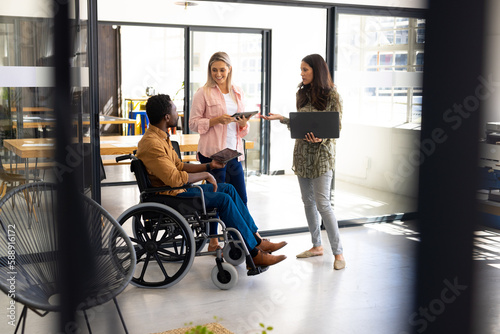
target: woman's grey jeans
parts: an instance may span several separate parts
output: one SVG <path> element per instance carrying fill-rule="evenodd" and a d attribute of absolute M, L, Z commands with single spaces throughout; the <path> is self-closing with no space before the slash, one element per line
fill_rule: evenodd
<path fill-rule="evenodd" d="M 330 202 L 330 193 L 333 171 L 331 170 L 321 176 L 316 178 L 311 179 L 298 177 L 298 179 L 304 205 L 306 217 L 314 248 L 322 245 L 321 238 L 321 229 L 319 217 L 320 214 L 328 236 L 328 238 L 334 255 L 343 254 L 343 250 L 340 238 L 338 224 Z"/>

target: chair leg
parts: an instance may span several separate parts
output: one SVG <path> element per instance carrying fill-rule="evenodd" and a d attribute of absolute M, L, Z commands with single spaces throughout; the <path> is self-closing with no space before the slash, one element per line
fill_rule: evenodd
<path fill-rule="evenodd" d="M 116 299 L 116 297 L 114 297 L 113 300 L 114 302 L 118 313 L 123 326 L 126 334 L 128 334 L 128 331 L 123 317 L 119 307 L 118 303 Z"/>
<path fill-rule="evenodd" d="M 25 326 L 26 322 L 27 314 L 28 309 L 26 305 L 24 305 L 23 310 L 22 309 L 21 315 L 18 321 L 14 334 L 16 334 L 22 322 L 22 333 L 26 332 L 25 331 Z"/>
<path fill-rule="evenodd" d="M 88 318 L 87 314 L 85 310 L 83 310 L 84 317 L 86 321 L 87 326 L 89 334 L 92 334 L 91 328 Z"/>
<path fill-rule="evenodd" d="M 126 334 L 128 334 L 128 330 L 126 326 L 125 322 L 118 304 L 118 303 L 115 296 L 113 299 L 113 300 L 115 304 L 117 311 L 123 326 Z M 92 334 L 92 332 L 89 320 L 87 314 L 85 310 L 83 310 L 84 317 L 86 322 L 89 334 Z"/>

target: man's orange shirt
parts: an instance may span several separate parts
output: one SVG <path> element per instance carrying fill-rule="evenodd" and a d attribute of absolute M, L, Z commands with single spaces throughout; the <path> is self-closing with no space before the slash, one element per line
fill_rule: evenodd
<path fill-rule="evenodd" d="M 188 182 L 188 172 L 182 171 L 184 164 L 180 159 L 174 149 L 168 136 L 164 131 L 151 124 L 139 142 L 136 155 L 145 165 L 153 187 L 158 187 L 167 186 L 174 187 L 178 187 L 182 186 Z M 186 190 L 181 189 L 161 193 L 169 195 L 175 195 Z"/>

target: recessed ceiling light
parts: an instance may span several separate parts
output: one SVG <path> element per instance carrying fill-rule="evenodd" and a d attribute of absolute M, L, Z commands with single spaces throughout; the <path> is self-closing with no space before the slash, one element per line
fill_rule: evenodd
<path fill-rule="evenodd" d="M 192 1 L 177 1 L 173 3 L 180 6 L 184 6 L 184 7 L 186 10 L 188 6 L 197 6 L 198 4 Z"/>

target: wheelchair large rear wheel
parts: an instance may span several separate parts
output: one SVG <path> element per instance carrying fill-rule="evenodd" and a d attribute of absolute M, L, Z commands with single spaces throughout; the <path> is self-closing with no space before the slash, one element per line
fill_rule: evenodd
<path fill-rule="evenodd" d="M 135 248 L 137 261 L 135 272 L 130 283 L 139 287 L 154 288 L 166 288 L 177 283 L 186 275 L 194 261 L 195 251 L 195 243 L 192 230 L 186 220 L 175 210 L 165 205 L 158 203 L 141 203 L 126 210 L 117 220 L 127 233 Z"/>

